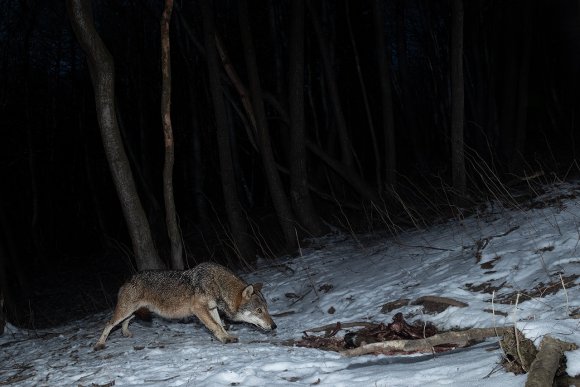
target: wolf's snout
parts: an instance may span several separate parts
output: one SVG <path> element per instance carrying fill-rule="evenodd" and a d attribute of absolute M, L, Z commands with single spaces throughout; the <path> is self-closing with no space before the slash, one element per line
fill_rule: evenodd
<path fill-rule="evenodd" d="M 276 329 L 277 327 L 276 323 L 274 322 L 272 322 L 271 327 L 272 330 Z"/>

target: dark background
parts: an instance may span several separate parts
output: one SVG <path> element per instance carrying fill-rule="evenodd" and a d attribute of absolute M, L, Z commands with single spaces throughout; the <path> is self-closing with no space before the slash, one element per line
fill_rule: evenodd
<path fill-rule="evenodd" d="M 72 31 L 63 0 L 0 0 L 0 258 L 7 317 L 14 324 L 42 327 L 111 306 L 117 288 L 135 267 L 129 237 L 105 156 L 96 116 L 94 96 L 86 59 Z M 371 1 L 312 1 L 325 38 L 356 162 L 355 171 L 383 198 L 379 206 L 372 205 L 314 154 L 308 153 L 309 182 L 318 214 L 330 226 L 350 232 L 404 229 L 459 215 L 449 196 L 452 191 L 450 130 L 451 122 L 450 53 L 451 1 L 397 0 L 382 2 L 381 14 L 388 50 L 395 137 L 397 180 L 392 192 L 376 179 L 384 176 L 385 145 L 376 40 Z M 529 187 L 523 176 L 537 175 L 544 184 L 576 175 L 576 144 L 580 137 L 577 114 L 580 101 L 580 1 L 565 0 L 465 0 L 464 33 L 465 139 L 468 209 L 497 196 L 499 183 L 513 191 Z M 230 248 L 219 171 L 215 122 L 203 49 L 202 19 L 197 1 L 177 1 L 171 22 L 172 120 L 175 142 L 174 196 L 189 267 L 208 258 L 239 266 Z M 163 139 L 160 110 L 161 86 L 160 23 L 163 1 L 144 0 L 92 0 L 97 30 L 115 60 L 117 116 L 126 150 L 157 249 L 167 264 L 168 245 L 162 189 Z M 222 68 L 222 75 L 239 197 L 254 232 L 259 255 L 272 258 L 289 252 L 281 237 L 259 153 L 248 139 L 240 98 Z M 261 0 L 249 2 L 251 25 L 262 88 L 287 111 L 290 1 Z M 311 17 L 305 8 L 305 112 L 307 137 L 339 161 L 336 126 Z M 213 1 L 216 28 L 243 83 L 248 83 L 240 34 L 236 1 Z M 265 103 L 272 146 L 284 187 L 288 187 L 289 131 L 278 109 Z M 517 128 L 524 128 L 524 147 L 516 147 Z M 364 93 L 357 72 L 357 60 L 364 84 Z M 371 135 L 369 116 L 374 127 L 375 141 Z"/>

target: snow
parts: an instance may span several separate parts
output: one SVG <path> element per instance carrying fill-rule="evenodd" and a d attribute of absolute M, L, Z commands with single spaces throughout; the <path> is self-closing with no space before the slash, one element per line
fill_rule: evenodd
<path fill-rule="evenodd" d="M 157 386 L 289 386 L 308 385 L 331 386 L 523 386 L 527 376 L 508 373 L 500 366 L 501 354 L 496 338 L 465 348 L 437 354 L 343 356 L 339 353 L 284 345 L 285 340 L 301 338 L 303 331 L 323 325 L 356 321 L 389 322 L 398 311 L 410 322 L 417 320 L 431 321 L 440 329 L 504 326 L 514 324 L 538 346 L 545 334 L 580 345 L 580 320 L 572 318 L 580 313 L 579 280 L 573 275 L 580 275 L 580 201 L 575 198 L 580 190 L 580 183 L 568 183 L 555 186 L 536 202 L 550 202 L 549 206 L 506 208 L 493 202 L 483 211 L 462 220 L 453 220 L 424 229 L 400 233 L 394 237 L 383 232 L 357 236 L 337 234 L 314 240 L 296 256 L 271 261 L 261 260 L 258 271 L 239 274 L 249 282 L 264 282 L 263 291 L 279 329 L 273 333 L 266 333 L 246 324 L 231 324 L 229 330 L 241 340 L 234 344 L 221 344 L 194 318 L 185 323 L 154 318 L 150 326 L 137 321 L 131 322 L 132 338 L 124 338 L 118 330 L 112 332 L 103 351 L 94 351 L 93 347 L 112 311 L 54 328 L 40 331 L 27 331 L 8 325 L 0 341 L 0 385 L 11 382 L 22 386 L 103 384 Z M 439 314 L 427 314 L 420 305 L 407 305 L 384 314 L 380 310 L 387 302 L 405 298 L 412 300 L 429 295 L 452 298 L 469 304 L 466 308 L 450 307 Z M 567 372 L 572 376 L 580 374 L 580 350 L 567 352 Z M 477 291 L 477 285 L 492 285 L 496 291 Z M 538 292 L 548 284 L 555 284 L 554 291 Z"/>

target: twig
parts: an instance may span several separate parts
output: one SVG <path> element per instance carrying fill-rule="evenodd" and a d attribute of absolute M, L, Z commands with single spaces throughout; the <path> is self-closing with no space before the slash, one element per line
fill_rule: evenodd
<path fill-rule="evenodd" d="M 145 379 L 144 382 L 147 383 L 157 383 L 166 382 L 170 380 L 174 379 L 180 376 L 181 375 L 177 375 L 169 377 L 162 379 Z"/>
<path fill-rule="evenodd" d="M 519 359 L 520 364 L 525 373 L 526 372 L 528 371 L 523 358 L 522 353 L 521 355 L 520 345 L 518 332 L 516 327 L 517 319 L 516 317 L 517 313 L 517 309 L 519 301 L 520 294 L 518 291 L 516 298 L 516 300 L 514 310 L 514 333 L 516 344 L 516 348 Z"/>
<path fill-rule="evenodd" d="M 443 251 L 452 252 L 456 250 L 442 248 L 430 246 L 414 245 L 405 244 L 400 242 L 398 244 L 402 246 L 414 248 L 421 248 L 435 250 L 439 251 Z"/>
<path fill-rule="evenodd" d="M 561 272 L 559 275 L 565 295 L 566 299 L 566 316 L 570 316 L 569 301 L 568 294 Z"/>

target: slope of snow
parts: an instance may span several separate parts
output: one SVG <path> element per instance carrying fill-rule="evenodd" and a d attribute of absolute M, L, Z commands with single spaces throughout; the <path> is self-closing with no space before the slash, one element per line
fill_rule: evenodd
<path fill-rule="evenodd" d="M 439 329 L 504 326 L 515 323 L 537 345 L 546 334 L 580 345 L 580 320 L 570 317 L 579 315 L 580 235 L 580 202 L 575 196 L 580 190 L 579 184 L 562 184 L 540 199 L 553 202 L 550 206 L 509 210 L 495 204 L 482 213 L 465 219 L 401 234 L 396 237 L 378 233 L 358 236 L 335 235 L 315 240 L 296 257 L 262 262 L 257 272 L 240 275 L 250 282 L 264 282 L 263 292 L 278 325 L 276 333 L 265 333 L 245 324 L 232 324 L 228 329 L 241 340 L 235 344 L 221 344 L 194 318 L 184 323 L 155 318 L 150 327 L 136 321 L 131 324 L 133 338 L 123 338 L 118 329 L 109 336 L 106 350 L 95 352 L 92 348 L 111 312 L 104 313 L 57 328 L 40 331 L 24 331 L 9 325 L 0 340 L 0 384 L 12 383 L 24 386 L 105 384 L 159 386 L 260 386 L 265 385 L 390 386 L 453 385 L 462 386 L 523 386 L 527 376 L 508 373 L 500 367 L 501 352 L 495 338 L 471 347 L 438 354 L 344 357 L 338 353 L 283 345 L 284 340 L 301 338 L 303 331 L 327 324 L 356 321 L 389 322 L 397 312 L 403 312 L 407 321 L 421 320 L 433 322 Z M 412 300 L 429 295 L 448 297 L 469 304 L 466 308 L 451 307 L 439 314 L 426 314 L 420 305 L 408 305 L 385 314 L 380 311 L 385 303 L 403 298 Z M 567 353 L 569 375 L 580 375 L 580 350 Z M 547 284 L 554 284 L 553 291 L 541 292 Z"/>

